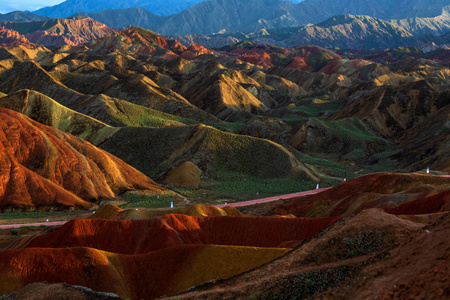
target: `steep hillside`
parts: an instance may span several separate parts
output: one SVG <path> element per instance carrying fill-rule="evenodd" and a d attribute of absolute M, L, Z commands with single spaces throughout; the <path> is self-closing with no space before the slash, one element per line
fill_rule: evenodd
<path fill-rule="evenodd" d="M 447 11 L 441 15 L 435 17 L 423 18 L 412 18 L 396 20 L 390 20 L 390 23 L 394 24 L 404 29 L 409 32 L 418 37 L 426 34 L 441 35 L 446 33 L 450 31 L 450 16 Z"/>
<path fill-rule="evenodd" d="M 99 145 L 116 133 L 119 129 L 107 125 L 92 118 L 69 109 L 63 106 L 52 99 L 44 95 L 34 91 L 26 90 L 21 90 L 0 99 L 0 107 L 11 109 L 23 114 L 38 122 L 55 128 L 86 140 L 95 145 Z"/>
<path fill-rule="evenodd" d="M 157 186 L 153 181 L 122 161 L 84 141 L 50 127 L 45 126 L 11 110 L 1 109 L 1 123 L 2 179 L 0 205 L 2 211 L 6 209 L 37 209 L 64 208 L 73 207 L 86 209 L 94 206 L 91 202 L 113 197 L 119 193 L 132 189 L 149 189 L 159 194 L 163 189 Z"/>
<path fill-rule="evenodd" d="M 443 264 L 442 260 L 447 260 L 449 247 L 446 238 L 450 231 L 449 217 L 444 217 L 433 225 L 424 228 L 419 225 L 376 210 L 367 210 L 355 216 L 350 217 L 295 249 L 283 257 L 254 270 L 224 281 L 210 283 L 168 298 L 173 299 L 232 298 L 246 296 L 269 299 L 277 298 L 288 299 L 295 297 L 318 299 L 339 298 L 365 299 L 374 297 L 391 298 L 403 298 L 425 294 L 435 299 L 447 296 L 448 264 Z M 378 283 L 375 287 L 372 282 Z"/>

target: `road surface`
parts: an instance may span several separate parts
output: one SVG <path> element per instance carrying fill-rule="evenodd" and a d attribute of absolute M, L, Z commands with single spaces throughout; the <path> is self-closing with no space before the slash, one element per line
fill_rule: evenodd
<path fill-rule="evenodd" d="M 243 202 L 231 203 L 227 204 L 217 205 L 214 207 L 222 208 L 227 206 L 231 206 L 236 207 L 245 206 L 273 201 L 279 200 L 282 199 L 286 199 L 303 196 L 315 194 L 326 190 L 330 188 L 330 187 L 326 188 L 323 188 L 307 191 L 296 193 L 265 198 L 253 200 L 251 200 Z"/>
<path fill-rule="evenodd" d="M 44 226 L 58 226 L 63 225 L 69 221 L 60 221 L 58 222 L 48 222 L 32 223 L 18 224 L 0 225 L 0 229 L 11 229 L 24 227 L 29 226 L 38 227 L 43 225 Z"/>

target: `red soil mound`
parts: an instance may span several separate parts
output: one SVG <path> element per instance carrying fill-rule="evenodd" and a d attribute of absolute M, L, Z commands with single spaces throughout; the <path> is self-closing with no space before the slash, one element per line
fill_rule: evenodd
<path fill-rule="evenodd" d="M 79 248 L 45 249 L 38 248 L 4 251 L 0 257 L 0 294 L 8 293 L 18 289 L 27 284 L 40 281 L 57 282 L 65 282 L 69 284 L 85 286 L 97 291 L 115 293 L 123 298 L 144 299 L 152 299 L 163 295 L 178 293 L 192 286 L 201 284 L 212 279 L 230 277 L 261 265 L 286 253 L 287 249 L 237 247 L 219 246 L 184 245 L 141 255 L 119 255 L 90 248 Z"/>
<path fill-rule="evenodd" d="M 302 57 L 295 57 L 292 62 L 287 65 L 286 68 L 288 68 L 299 69 L 299 70 L 311 72 L 313 69 L 312 67 L 308 65 Z"/>
<path fill-rule="evenodd" d="M 0 109 L 0 210 L 10 207 L 24 209 L 35 207 L 45 208 L 74 206 L 80 208 L 88 208 L 93 205 L 82 200 L 93 201 L 104 198 L 111 198 L 116 194 L 129 189 L 146 189 L 161 190 L 152 180 L 119 159 L 87 142 L 48 126 L 36 122 L 23 115 L 7 109 Z"/>
<path fill-rule="evenodd" d="M 343 216 L 366 209 L 374 207 L 382 208 L 396 214 L 425 214 L 443 211 L 444 207 L 448 210 L 448 193 L 444 192 L 440 193 L 434 197 L 430 197 L 437 190 L 445 190 L 450 184 L 450 178 L 446 177 L 418 174 L 406 174 L 376 173 L 357 178 L 343 183 L 333 188 L 329 189 L 317 194 L 294 198 L 290 199 L 285 203 L 273 209 L 269 214 L 280 215 L 293 214 L 297 216 Z M 394 207 L 405 205 L 406 202 L 412 202 L 407 206 L 402 206 L 402 208 L 394 211 Z M 412 188 L 423 187 L 423 192 Z M 426 206 L 429 201 L 432 205 Z"/>
<path fill-rule="evenodd" d="M 117 253 L 129 254 L 146 253 L 160 249 L 185 244 L 226 245 L 261 247 L 276 247 L 290 241 L 290 245 L 298 244 L 304 240 L 310 238 L 336 222 L 340 218 L 318 218 L 312 219 L 294 218 L 236 217 L 229 216 L 211 217 L 196 217 L 172 214 L 149 219 L 126 221 L 115 221 L 99 219 L 80 219 L 70 221 L 54 232 L 37 237 L 27 244 L 27 248 L 37 247 L 52 248 L 75 247 L 89 247 Z"/>
<path fill-rule="evenodd" d="M 237 58 L 241 59 L 240 60 L 265 67 L 270 67 L 273 65 L 272 60 L 272 58 L 268 53 L 264 52 L 261 54 L 256 52 L 252 50 L 246 52 Z"/>
<path fill-rule="evenodd" d="M 20 34 L 17 31 L 13 30 L 4 28 L 6 27 L 0 26 L 0 45 L 10 46 L 21 45 L 29 45 L 31 44 L 29 40 L 24 36 Z"/>
<path fill-rule="evenodd" d="M 181 55 L 181 57 L 185 59 L 189 59 L 200 55 L 207 54 L 213 54 L 213 51 L 209 50 L 198 44 L 194 43 L 192 43 Z"/>

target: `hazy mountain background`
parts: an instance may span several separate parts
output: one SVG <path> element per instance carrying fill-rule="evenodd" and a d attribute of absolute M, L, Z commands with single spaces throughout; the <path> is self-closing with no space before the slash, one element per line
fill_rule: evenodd
<path fill-rule="evenodd" d="M 119 0 L 67 0 L 57 5 L 43 8 L 33 12 L 40 15 L 44 15 L 55 18 L 62 17 L 67 17 L 79 12 L 97 12 L 109 9 L 122 9 L 138 7 L 142 7 L 158 15 L 169 15 L 178 13 L 189 7 L 201 2 L 201 0 L 135 0 L 131 1 Z"/>
<path fill-rule="evenodd" d="M 296 3 L 290 1 L 274 0 L 237 0 L 185 1 L 177 0 L 149 2 L 142 0 L 131 2 L 117 1 L 107 2 L 103 0 L 89 2 L 69 0 L 58 5 L 44 8 L 32 13 L 17 12 L 0 15 L 0 21 L 22 22 L 43 21 L 49 19 L 36 14 L 45 14 L 52 17 L 85 16 L 116 29 L 126 27 L 130 25 L 137 26 L 180 40 L 186 46 L 193 42 L 209 47 L 219 47 L 244 40 L 287 47 L 305 44 L 311 44 L 327 47 L 371 49 L 381 49 L 414 44 L 419 45 L 417 38 L 430 34 L 435 37 L 445 35 L 450 29 L 449 1 L 437 0 L 425 1 L 421 0 L 403 1 L 346 0 L 339 2 L 328 0 L 308 0 Z M 437 42 L 437 38 L 429 37 L 419 41 Z M 16 26 L 5 26 L 24 34 Z"/>

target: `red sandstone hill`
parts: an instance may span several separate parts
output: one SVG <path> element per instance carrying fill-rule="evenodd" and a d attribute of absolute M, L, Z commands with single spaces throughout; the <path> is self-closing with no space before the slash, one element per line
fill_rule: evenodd
<path fill-rule="evenodd" d="M 24 36 L 20 34 L 16 31 L 14 30 L 8 29 L 2 26 L 0 26 L 0 46 L 8 46 L 25 45 L 29 45 L 30 41 Z"/>
<path fill-rule="evenodd" d="M 7 109 L 0 109 L 0 209 L 12 208 L 17 209 L 28 209 L 32 207 L 45 209 L 51 206 L 61 208 L 74 206 L 85 209 L 95 205 L 89 202 L 112 197 L 121 192 L 132 189 L 151 189 L 157 192 L 161 190 L 152 180 L 119 159 L 85 141 L 34 121 L 25 116 Z"/>
<path fill-rule="evenodd" d="M 210 50 L 198 44 L 194 43 L 192 43 L 181 55 L 182 58 L 186 59 L 190 59 L 200 55 L 207 54 L 213 54 L 213 51 Z"/>
<path fill-rule="evenodd" d="M 72 18 L 60 18 L 43 21 L 33 22 L 13 22 L 1 23 L 6 28 L 15 30 L 26 37 L 30 42 L 43 45 L 47 47 L 57 47 L 67 45 L 73 46 L 85 44 L 92 40 L 100 38 L 116 31 L 116 30 L 90 18 L 82 17 L 76 17 Z"/>
<path fill-rule="evenodd" d="M 122 32 L 115 32 L 103 38 L 96 40 L 94 44 L 90 47 L 94 50 L 119 50 L 135 54 L 143 54 L 161 56 L 171 56 L 167 58 L 174 58 L 187 49 L 176 40 L 168 40 L 160 35 L 148 30 L 137 27 L 132 27 L 127 30 Z"/>

